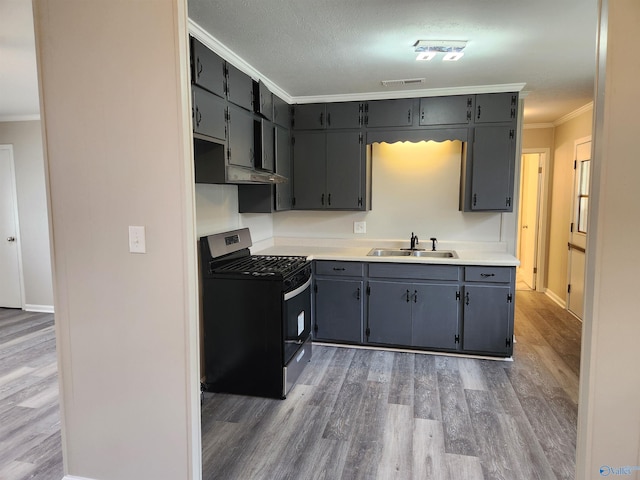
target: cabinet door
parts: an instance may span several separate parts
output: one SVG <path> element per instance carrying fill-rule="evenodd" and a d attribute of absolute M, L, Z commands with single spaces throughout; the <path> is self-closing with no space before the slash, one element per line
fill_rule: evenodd
<path fill-rule="evenodd" d="M 372 281 L 368 283 L 370 288 L 368 300 L 369 304 L 368 315 L 368 334 L 366 339 L 367 343 L 377 343 L 401 346 L 411 346 L 411 285 L 406 283 L 378 281 Z"/>
<path fill-rule="evenodd" d="M 474 95 L 465 96 L 461 96 L 432 97 L 420 99 L 420 117 L 419 124 L 424 126 L 433 125 L 470 124 L 473 114 Z"/>
<path fill-rule="evenodd" d="M 222 141 L 226 140 L 226 102 L 222 99 L 196 86 L 192 86 L 193 101 L 192 110 L 193 129 L 195 133 L 208 136 Z"/>
<path fill-rule="evenodd" d="M 459 344 L 458 330 L 459 314 L 459 285 L 413 285 L 411 290 L 412 312 L 412 346 L 420 347 L 456 350 Z"/>
<path fill-rule="evenodd" d="M 242 109 L 232 105 L 228 105 L 229 114 L 228 115 L 229 134 L 228 153 L 228 163 L 235 165 L 249 167 L 254 167 L 254 122 L 253 115 Z"/>
<path fill-rule="evenodd" d="M 209 49 L 195 38 L 191 38 L 191 53 L 192 75 L 192 81 L 196 84 L 221 97 L 225 97 L 225 61 Z"/>
<path fill-rule="evenodd" d="M 475 128 L 472 157 L 471 200 L 471 210 L 477 210 L 512 211 L 513 181 L 515 161 L 515 130 L 507 126 L 480 126 Z"/>
<path fill-rule="evenodd" d="M 365 122 L 368 127 L 404 127 L 413 125 L 413 99 L 399 99 L 397 100 L 381 100 L 368 102 L 365 106 Z"/>
<path fill-rule="evenodd" d="M 326 104 L 326 127 L 330 129 L 355 128 L 360 128 L 362 121 L 362 111 L 363 107 L 360 102 L 338 102 L 336 103 L 330 103 Z"/>
<path fill-rule="evenodd" d="M 273 95 L 273 120 L 275 124 L 284 127 L 288 129 L 291 127 L 291 106 L 281 99 L 275 95 Z"/>
<path fill-rule="evenodd" d="M 325 104 L 303 104 L 301 105 L 295 105 L 293 111 L 293 127 L 297 130 L 324 129 L 326 126 L 326 119 Z"/>
<path fill-rule="evenodd" d="M 294 135 L 293 160 L 293 181 L 294 201 L 293 205 L 295 209 L 319 209 L 324 208 L 326 201 L 325 187 L 326 183 L 326 138 L 324 132 L 299 132 Z"/>
<path fill-rule="evenodd" d="M 289 130 L 278 126 L 275 127 L 275 163 L 276 173 L 285 177 L 289 180 L 285 183 L 280 183 L 275 185 L 275 208 L 279 211 L 291 209 L 292 193 L 292 187 L 293 179 L 291 175 L 291 139 Z"/>
<path fill-rule="evenodd" d="M 476 108 L 475 123 L 486 123 L 509 122 L 515 121 L 517 116 L 518 102 L 518 93 L 494 93 L 492 94 L 480 94 L 476 95 Z"/>
<path fill-rule="evenodd" d="M 267 171 L 273 172 L 275 168 L 275 146 L 274 129 L 273 124 L 265 119 L 264 119 L 254 121 L 254 134 L 255 138 L 254 142 L 255 162 L 254 167 Z"/>
<path fill-rule="evenodd" d="M 512 291 L 509 286 L 487 285 L 467 285 L 464 289 L 463 330 L 462 347 L 465 351 L 495 353 L 506 355 L 510 355 L 512 351 L 510 321 L 512 301 Z"/>
<path fill-rule="evenodd" d="M 229 101 L 249 111 L 253 111 L 253 81 L 251 77 L 230 64 L 227 64 L 227 97 Z"/>
<path fill-rule="evenodd" d="M 316 279 L 315 300 L 315 315 L 314 338 L 320 340 L 342 341 L 356 343 L 362 343 L 362 312 L 363 284 L 362 280 L 354 280 L 342 279 Z"/>
<path fill-rule="evenodd" d="M 264 83 L 257 81 L 259 82 L 253 82 L 254 92 L 254 111 L 268 120 L 273 120 L 273 96 Z"/>
<path fill-rule="evenodd" d="M 326 176 L 327 180 L 326 192 L 327 196 L 326 208 L 335 209 L 349 209 L 353 210 L 364 209 L 363 194 L 364 170 L 365 166 L 364 151 L 364 146 L 362 142 L 362 135 L 358 132 L 327 132 L 326 136 L 327 154 L 326 164 L 327 172 Z"/>

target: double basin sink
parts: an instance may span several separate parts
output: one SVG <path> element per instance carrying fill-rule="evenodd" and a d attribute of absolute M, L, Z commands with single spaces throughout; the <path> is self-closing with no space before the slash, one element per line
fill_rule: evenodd
<path fill-rule="evenodd" d="M 458 258 L 458 257 L 455 251 L 448 251 L 444 250 L 440 251 L 435 251 L 419 249 L 398 249 L 378 248 L 374 248 L 366 255 L 370 256 L 383 257 L 415 257 L 438 258 Z"/>

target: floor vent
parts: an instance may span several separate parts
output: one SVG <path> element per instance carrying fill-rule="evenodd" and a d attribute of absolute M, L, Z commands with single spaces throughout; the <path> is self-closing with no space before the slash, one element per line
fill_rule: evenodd
<path fill-rule="evenodd" d="M 381 84 L 386 87 L 390 87 L 410 85 L 425 84 L 427 79 L 423 78 L 413 78 L 415 79 L 410 79 L 388 80 L 382 81 Z"/>

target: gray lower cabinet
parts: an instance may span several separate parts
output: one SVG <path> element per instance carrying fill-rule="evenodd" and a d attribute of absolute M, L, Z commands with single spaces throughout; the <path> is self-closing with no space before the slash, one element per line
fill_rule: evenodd
<path fill-rule="evenodd" d="M 515 293 L 515 269 L 510 267 L 465 267 L 465 284 L 463 290 L 463 324 L 462 349 L 467 352 L 493 355 L 508 356 L 512 355 L 513 349 L 512 345 L 514 308 L 513 298 Z"/>
<path fill-rule="evenodd" d="M 459 290 L 457 285 L 408 283 L 397 281 L 383 281 L 373 280 L 368 283 L 369 312 L 366 339 L 368 343 L 378 343 L 390 345 L 434 349 L 457 350 L 459 342 Z"/>
<path fill-rule="evenodd" d="M 334 278 L 316 278 L 314 287 L 316 320 L 314 327 L 314 339 L 353 343 L 360 343 L 362 339 L 362 324 L 363 312 L 362 303 L 363 281 L 356 279 Z"/>
<path fill-rule="evenodd" d="M 315 272 L 314 285 L 315 305 L 314 326 L 314 339 L 328 341 L 352 343 L 358 344 L 362 342 L 364 311 L 363 271 L 364 265 L 359 262 L 329 261 L 316 261 L 314 266 Z"/>

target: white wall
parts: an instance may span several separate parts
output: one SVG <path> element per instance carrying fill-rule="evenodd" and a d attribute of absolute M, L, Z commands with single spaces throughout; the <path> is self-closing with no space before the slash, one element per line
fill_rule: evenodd
<path fill-rule="evenodd" d="M 44 310 L 51 311 L 53 307 L 53 294 L 47 206 L 45 187 L 45 180 L 41 125 L 41 121 L 22 121 L 18 122 L 0 122 L 0 144 L 13 144 L 18 205 L 25 294 L 24 302 L 26 310 Z"/>
<path fill-rule="evenodd" d="M 249 227 L 253 242 L 271 239 L 273 235 L 273 225 L 272 214 L 238 214 L 238 188 L 234 185 L 223 185 L 195 184 L 196 206 L 197 237 L 244 227 Z"/>
<path fill-rule="evenodd" d="M 99 480 L 187 480 L 200 478 L 199 375 L 197 356 L 197 273 L 195 212 L 191 145 L 186 0 L 91 2 L 83 0 L 34 0 L 34 8 L 53 254 L 58 362 L 60 373 L 63 451 L 66 475 Z M 146 226 L 146 255 L 128 252 L 128 228 L 131 224 Z"/>
<path fill-rule="evenodd" d="M 600 4 L 601 9 L 593 149 L 590 227 L 587 250 L 587 276 L 580 391 L 576 479 L 601 478 L 600 467 L 640 467 L 640 375 L 637 368 L 640 363 L 640 330 L 637 279 L 640 268 L 640 251 L 636 242 L 640 235 L 640 203 L 637 198 L 637 181 L 640 177 L 640 163 L 637 158 L 638 142 L 638 126 L 637 113 L 640 108 L 640 99 L 637 94 L 637 80 L 640 76 L 640 61 L 629 61 L 629 52 L 640 48 L 640 4 L 635 0 L 603 0 Z M 610 478 L 640 479 L 640 468 L 623 475 L 611 474 Z"/>
<path fill-rule="evenodd" d="M 459 202 L 461 158 L 461 141 L 434 142 L 377 144 L 372 145 L 372 210 L 365 212 L 327 212 L 323 211 L 281 212 L 274 215 L 274 236 L 298 236 L 340 238 L 408 239 L 413 231 L 426 244 L 431 236 L 443 241 L 470 241 L 497 242 L 501 240 L 501 213 L 463 213 L 458 210 Z M 353 221 L 366 221 L 367 234 L 353 234 Z"/>

